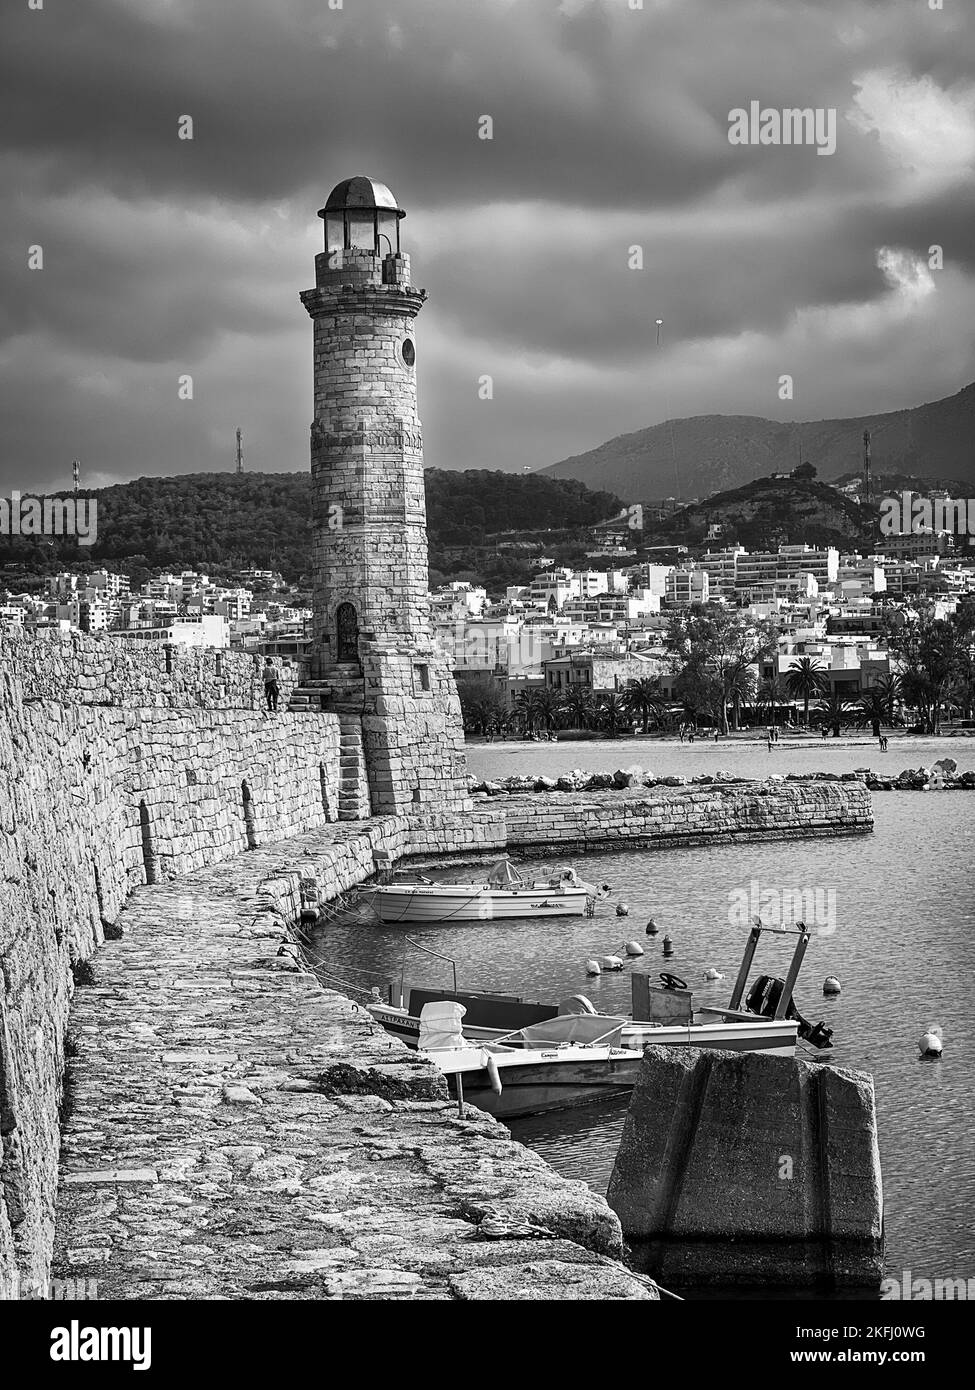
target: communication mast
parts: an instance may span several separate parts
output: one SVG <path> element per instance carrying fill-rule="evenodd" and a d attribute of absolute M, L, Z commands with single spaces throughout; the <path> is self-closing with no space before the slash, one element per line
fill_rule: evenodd
<path fill-rule="evenodd" d="M 77 495 L 80 485 L 80 460 L 75 459 L 72 464 L 73 484 L 74 493 Z"/>
<path fill-rule="evenodd" d="M 239 426 L 236 430 L 236 471 L 237 475 L 241 475 L 243 471 L 242 440 L 242 432 Z"/>
<path fill-rule="evenodd" d="M 865 430 L 863 436 L 864 453 L 863 458 L 863 467 L 864 501 L 869 503 L 871 494 L 871 434 L 869 430 Z"/>

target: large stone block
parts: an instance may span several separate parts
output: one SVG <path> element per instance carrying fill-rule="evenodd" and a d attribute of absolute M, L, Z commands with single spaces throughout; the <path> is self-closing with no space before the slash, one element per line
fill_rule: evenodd
<path fill-rule="evenodd" d="M 882 1187 L 872 1078 L 864 1073 L 765 1055 L 686 1048 L 647 1047 L 641 1075 L 634 1090 L 607 1196 L 641 1269 L 678 1285 L 745 1284 L 792 1287 L 878 1287 L 883 1269 Z"/>

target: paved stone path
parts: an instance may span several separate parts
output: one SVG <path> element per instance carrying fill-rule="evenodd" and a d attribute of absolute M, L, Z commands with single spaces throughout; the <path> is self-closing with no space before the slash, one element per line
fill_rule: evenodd
<path fill-rule="evenodd" d="M 557 1174 L 490 1117 L 473 1110 L 461 1121 L 438 1072 L 376 1026 L 367 1014 L 278 951 L 287 927 L 258 886 L 340 843 L 351 849 L 366 826 L 334 825 L 174 881 L 136 890 L 119 919 L 122 937 L 105 943 L 93 959 L 95 983 L 77 987 L 72 1005 L 54 1276 L 96 1280 L 99 1298 L 184 1299 L 500 1299 L 656 1299 L 656 1288 L 622 1266 L 620 1224 L 603 1199 Z"/>

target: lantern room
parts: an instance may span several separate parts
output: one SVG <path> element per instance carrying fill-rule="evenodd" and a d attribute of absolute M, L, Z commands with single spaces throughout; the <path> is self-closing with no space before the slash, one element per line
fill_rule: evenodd
<path fill-rule="evenodd" d="M 334 188 L 318 214 L 325 222 L 325 253 L 354 249 L 365 250 L 381 258 L 400 253 L 399 221 L 407 214 L 397 206 L 394 196 L 386 185 L 362 175 L 342 181 Z"/>

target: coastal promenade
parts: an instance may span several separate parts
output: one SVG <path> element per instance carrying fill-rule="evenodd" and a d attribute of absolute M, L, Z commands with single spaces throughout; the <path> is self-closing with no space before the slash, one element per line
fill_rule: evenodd
<path fill-rule="evenodd" d="M 72 1005 L 53 1277 L 95 1281 L 99 1299 L 656 1299 L 654 1286 L 623 1268 L 620 1221 L 583 1183 L 562 1178 L 488 1116 L 470 1109 L 462 1121 L 438 1071 L 375 1026 L 367 1012 L 319 984 L 294 956 L 287 920 L 311 874 L 371 861 L 376 824 L 331 825 L 166 883 L 136 888 L 117 920 L 116 935 L 97 949 L 88 983 L 78 983 Z"/>

